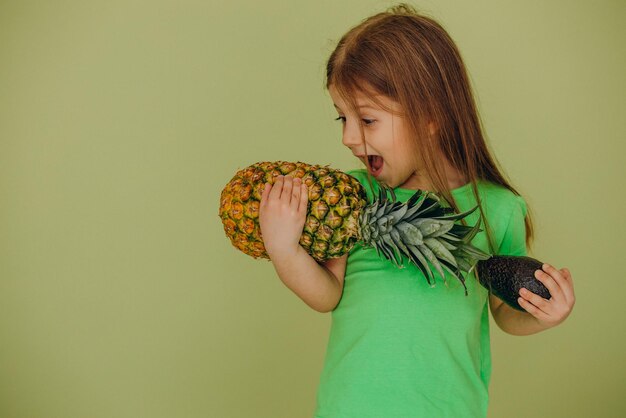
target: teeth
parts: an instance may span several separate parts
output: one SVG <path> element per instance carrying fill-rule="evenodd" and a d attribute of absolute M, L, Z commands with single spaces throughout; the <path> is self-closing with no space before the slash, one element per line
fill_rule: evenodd
<path fill-rule="evenodd" d="M 381 168 L 383 163 L 382 158 L 381 156 L 377 155 L 368 155 L 369 163 L 369 164 L 372 168 L 372 170 L 376 171 L 380 169 Z M 378 161 L 377 162 L 376 167 L 374 167 L 374 160 Z"/>

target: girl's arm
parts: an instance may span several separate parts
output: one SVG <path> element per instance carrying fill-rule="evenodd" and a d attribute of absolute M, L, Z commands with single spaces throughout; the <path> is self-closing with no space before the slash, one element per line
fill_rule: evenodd
<path fill-rule="evenodd" d="M 338 278 L 330 268 L 322 264 L 318 264 L 301 246 L 292 254 L 276 254 L 270 256 L 276 271 L 283 283 L 289 288 L 309 306 L 319 312 L 329 312 L 335 308 L 341 297 L 343 286 L 343 273 Z M 339 259 L 333 259 L 330 264 L 339 274 L 341 261 L 334 261 Z M 345 273 L 345 261 L 347 254 L 342 257 Z"/>
<path fill-rule="evenodd" d="M 575 302 L 575 298 L 571 274 L 567 268 L 559 270 L 545 263 L 543 269 L 536 272 L 535 276 L 549 291 L 552 296 L 549 300 L 531 292 L 522 290 L 518 302 L 527 311 L 523 312 L 512 308 L 490 293 L 489 300 L 492 315 L 497 325 L 504 331 L 512 335 L 521 336 L 534 334 L 556 326 L 565 320 L 570 314 Z"/>
<path fill-rule="evenodd" d="M 322 265 L 310 256 L 299 243 L 306 218 L 308 195 L 307 186 L 298 178 L 294 179 L 288 176 L 278 176 L 273 186 L 267 183 L 262 196 L 259 211 L 259 221 L 264 245 L 278 275 L 285 285 L 290 289 L 309 306 L 319 312 L 330 312 L 338 303 L 341 298 L 347 255 L 337 259 L 328 260 Z"/>

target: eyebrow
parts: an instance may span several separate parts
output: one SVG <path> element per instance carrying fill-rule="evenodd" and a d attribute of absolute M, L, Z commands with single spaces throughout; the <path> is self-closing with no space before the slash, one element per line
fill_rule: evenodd
<path fill-rule="evenodd" d="M 357 105 L 357 108 L 368 108 L 374 110 L 378 110 L 378 109 L 370 105 Z M 333 103 L 334 107 L 339 110 L 341 110 L 337 105 Z"/>

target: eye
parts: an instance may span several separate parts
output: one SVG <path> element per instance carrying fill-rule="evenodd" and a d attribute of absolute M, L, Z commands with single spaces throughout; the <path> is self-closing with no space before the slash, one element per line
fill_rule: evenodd
<path fill-rule="evenodd" d="M 369 125 L 375 122 L 375 120 L 367 119 L 362 119 L 363 122 L 367 125 Z M 346 122 L 345 117 L 341 116 L 340 116 L 334 120 L 341 120 L 343 124 L 344 123 Z"/>

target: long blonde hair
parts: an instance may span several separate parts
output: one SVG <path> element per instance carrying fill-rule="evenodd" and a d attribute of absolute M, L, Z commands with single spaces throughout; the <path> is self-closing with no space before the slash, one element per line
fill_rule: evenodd
<path fill-rule="evenodd" d="M 485 227 L 491 252 L 495 254 L 492 232 L 485 217 L 477 188 L 477 180 L 486 180 L 505 187 L 518 196 L 517 191 L 504 176 L 486 144 L 466 69 L 456 45 L 443 27 L 432 18 L 419 13 L 410 5 L 402 3 L 367 18 L 347 32 L 340 40 L 328 59 L 325 84 L 327 90 L 332 84 L 354 114 L 359 114 L 355 97 L 360 93 L 385 110 L 390 111 L 374 95 L 383 95 L 400 104 L 410 140 L 421 152 L 413 155 L 415 166 L 424 168 L 424 175 L 433 187 L 455 210 L 459 209 L 449 189 L 444 166 L 438 162 L 438 155 L 443 155 L 472 185 L 473 192 L 479 206 L 481 222 Z M 525 218 L 526 246 L 530 248 L 534 233 L 529 207 Z M 431 134 L 429 121 L 437 127 L 436 134 Z M 365 144 L 364 128 L 360 125 L 362 139 Z"/>

